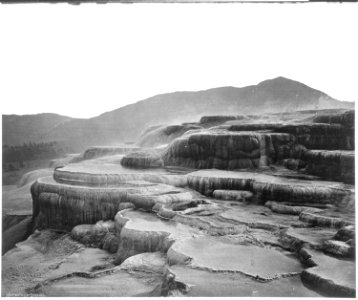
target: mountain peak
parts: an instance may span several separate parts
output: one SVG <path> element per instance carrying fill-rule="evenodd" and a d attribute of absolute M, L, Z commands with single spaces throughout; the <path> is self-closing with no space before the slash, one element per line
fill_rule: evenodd
<path fill-rule="evenodd" d="M 278 84 L 287 84 L 291 85 L 294 84 L 301 85 L 306 87 L 308 86 L 302 83 L 285 77 L 281 76 L 263 81 L 258 84 L 259 85 Z"/>

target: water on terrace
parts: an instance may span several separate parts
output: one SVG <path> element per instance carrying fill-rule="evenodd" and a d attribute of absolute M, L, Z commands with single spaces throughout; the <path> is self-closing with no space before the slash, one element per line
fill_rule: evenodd
<path fill-rule="evenodd" d="M 153 231 L 166 232 L 175 236 L 175 238 L 179 238 L 188 237 L 194 234 L 194 230 L 187 226 L 176 222 L 164 220 L 159 218 L 155 215 L 147 212 L 139 211 L 127 211 L 123 213 L 122 212 L 122 216 L 128 220 L 125 225 L 126 228 L 141 231 Z"/>
<path fill-rule="evenodd" d="M 260 247 L 252 245 L 243 245 L 220 241 L 211 237 L 200 237 L 173 244 L 174 251 L 182 253 L 192 258 L 192 264 L 198 267 L 224 271 L 238 271 L 251 276 L 258 276 L 266 279 L 273 278 L 280 274 L 288 274 L 302 271 L 302 264 L 294 258 L 287 256 L 281 252 L 273 249 Z"/>
<path fill-rule="evenodd" d="M 117 155 L 107 156 L 89 160 L 85 160 L 78 163 L 72 163 L 65 166 L 59 169 L 60 171 L 77 173 L 100 174 L 141 174 L 145 173 L 152 174 L 175 175 L 183 175 L 193 171 L 192 169 L 170 166 L 164 168 L 148 169 L 141 169 L 129 168 L 123 167 L 120 163 L 121 159 L 125 156 L 122 154 Z"/>

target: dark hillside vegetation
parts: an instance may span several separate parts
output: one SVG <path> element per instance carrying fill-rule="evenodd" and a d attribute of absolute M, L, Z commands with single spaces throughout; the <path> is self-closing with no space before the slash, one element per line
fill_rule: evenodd
<path fill-rule="evenodd" d="M 28 161 L 44 159 L 50 159 L 58 157 L 64 155 L 64 151 L 56 142 L 42 143 L 33 143 L 24 143 L 23 145 L 15 146 L 3 145 L 3 168 L 10 170 L 23 167 L 23 164 Z"/>
<path fill-rule="evenodd" d="M 21 177 L 26 173 L 34 170 L 48 167 L 52 159 L 61 157 L 65 155 L 66 151 L 58 142 L 40 143 L 32 143 L 30 142 L 15 146 L 3 145 L 2 150 L 2 166 L 3 178 L 2 183 L 3 185 L 16 184 Z"/>

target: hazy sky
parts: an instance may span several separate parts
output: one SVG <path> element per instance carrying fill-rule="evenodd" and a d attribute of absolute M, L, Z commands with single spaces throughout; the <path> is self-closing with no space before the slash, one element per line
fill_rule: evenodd
<path fill-rule="evenodd" d="M 297 80 L 327 93 L 336 99 L 352 101 L 357 99 L 358 61 L 358 8 L 355 3 L 335 4 L 317 3 L 313 4 L 118 4 L 105 5 L 85 4 L 78 6 L 64 4 L 0 5 L 0 97 L 2 114 L 29 114 L 45 112 L 52 112 L 75 117 L 91 117 L 157 94 L 182 90 L 198 90 L 222 86 L 244 86 L 257 83 L 265 79 L 282 76 Z"/>

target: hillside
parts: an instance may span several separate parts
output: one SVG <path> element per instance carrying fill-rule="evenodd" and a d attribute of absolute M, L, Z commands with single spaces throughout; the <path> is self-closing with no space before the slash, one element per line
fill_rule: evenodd
<path fill-rule="evenodd" d="M 39 141 L 42 135 L 58 125 L 63 124 L 67 121 L 72 120 L 72 118 L 56 114 L 46 113 L 41 114 L 29 115 L 2 115 L 3 137 L 3 145 L 22 145 L 23 143 L 34 142 Z"/>
<path fill-rule="evenodd" d="M 161 124 L 172 124 L 191 121 L 198 121 L 202 115 L 249 114 L 255 114 L 275 112 L 285 112 L 299 110 L 335 108 L 354 108 L 354 103 L 335 100 L 324 93 L 309 87 L 299 82 L 279 77 L 274 79 L 264 81 L 259 84 L 240 88 L 232 87 L 223 87 L 194 92 L 177 92 L 158 95 L 98 116 L 90 119 L 67 119 L 57 123 L 45 126 L 40 130 L 32 131 L 31 127 L 27 127 L 26 136 L 42 142 L 51 141 L 61 142 L 68 146 L 74 151 L 78 151 L 92 145 L 112 145 L 136 140 L 142 131 L 149 126 Z M 3 127 L 5 140 L 14 143 L 18 140 L 23 127 L 19 121 L 18 129 L 14 130 L 7 123 Z M 7 115 L 3 119 L 3 124 L 7 122 Z"/>

